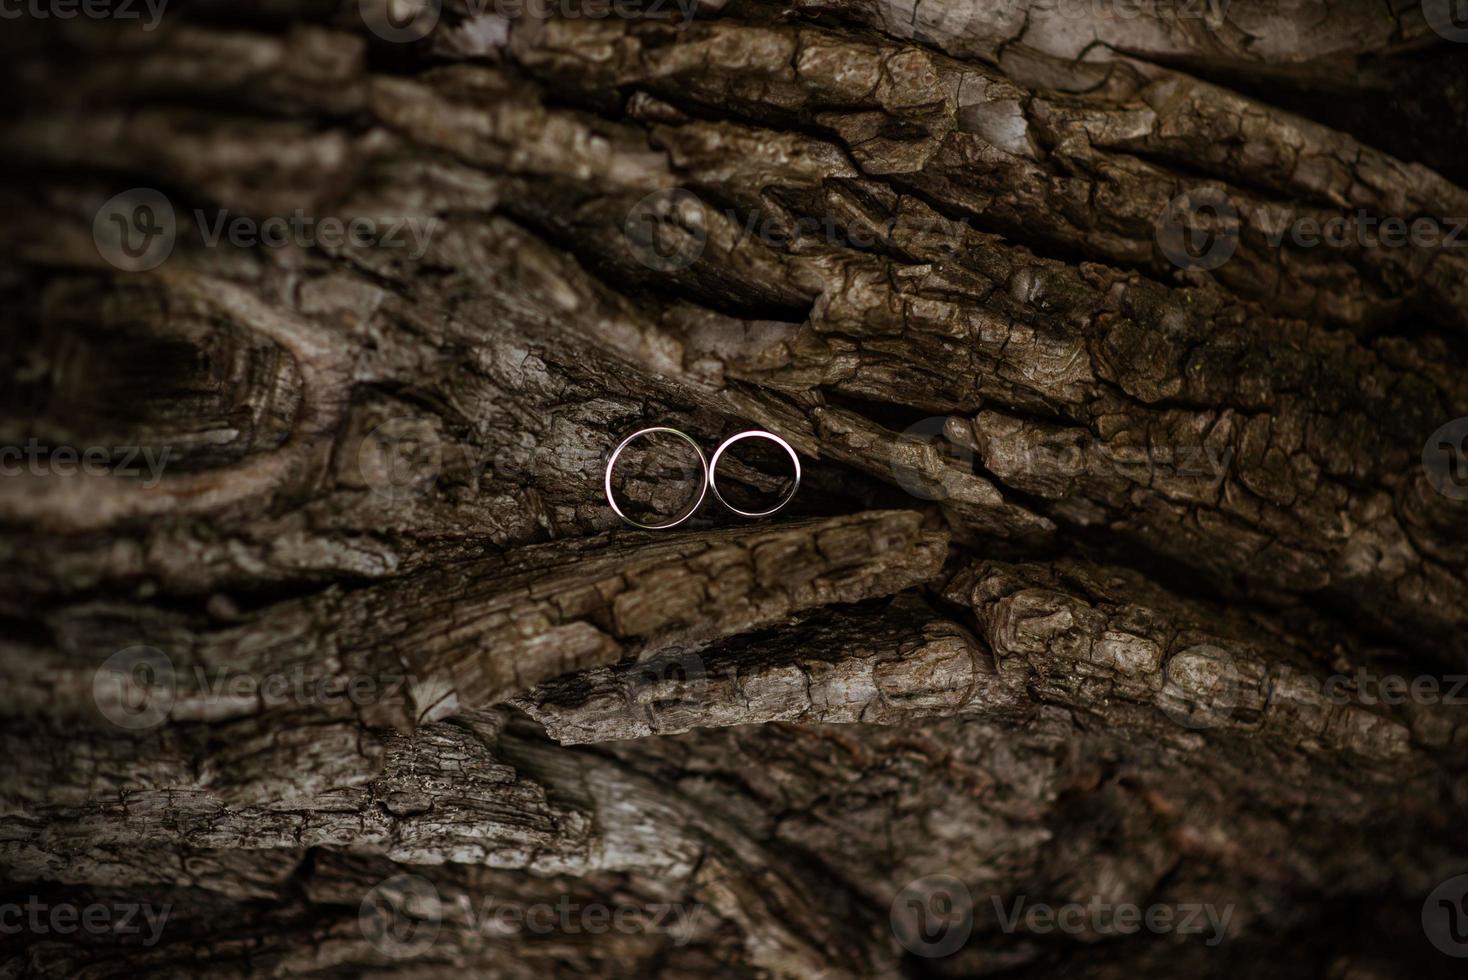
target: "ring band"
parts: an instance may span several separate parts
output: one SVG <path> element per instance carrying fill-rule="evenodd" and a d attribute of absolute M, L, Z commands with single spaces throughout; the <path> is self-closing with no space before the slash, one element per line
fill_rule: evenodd
<path fill-rule="evenodd" d="M 645 530 L 660 530 L 673 527 L 688 519 L 701 505 L 710 485 L 710 471 L 709 464 L 700 447 L 689 435 L 675 428 L 658 426 L 641 429 L 624 438 L 617 446 L 609 457 L 605 473 L 604 488 L 607 501 L 617 516 L 630 525 Z M 702 470 L 702 482 L 695 500 L 685 513 L 668 523 L 654 525 L 641 523 L 627 516 L 615 501 L 612 488 L 612 477 L 615 463 L 626 446 L 638 437 L 654 433 L 668 433 L 678 437 L 691 446 L 699 458 Z"/>
<path fill-rule="evenodd" d="M 716 498 L 728 509 L 738 515 L 751 518 L 770 516 L 785 507 L 794 496 L 799 486 L 801 478 L 801 468 L 799 459 L 794 449 L 786 440 L 768 431 L 755 429 L 738 433 L 725 440 L 715 451 L 709 469 L 709 483 Z M 718 488 L 716 470 L 722 455 L 734 443 L 747 438 L 763 438 L 775 442 L 784 449 L 791 458 L 794 468 L 794 481 L 788 492 L 772 507 L 766 510 L 753 512 L 742 510 L 732 505 L 723 497 Z"/>

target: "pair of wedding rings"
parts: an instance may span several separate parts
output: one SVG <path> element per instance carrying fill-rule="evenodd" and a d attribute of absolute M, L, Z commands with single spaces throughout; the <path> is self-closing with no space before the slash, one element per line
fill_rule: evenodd
<path fill-rule="evenodd" d="M 701 448 L 690 436 L 678 429 L 662 426 L 640 429 L 624 438 L 610 455 L 606 468 L 604 486 L 606 498 L 613 511 L 625 522 L 640 529 L 659 530 L 673 527 L 688 519 L 698 510 L 710 488 L 720 503 L 735 514 L 750 518 L 766 517 L 778 512 L 793 498 L 799 486 L 801 475 L 800 461 L 794 449 L 785 439 L 765 430 L 747 430 L 731 436 L 722 442 L 714 453 L 711 462 L 705 457 Z M 702 469 L 701 484 L 692 504 L 679 516 L 669 522 L 655 525 L 642 523 L 628 516 L 617 503 L 612 488 L 613 469 L 620 455 L 629 444 L 640 437 L 660 433 L 670 434 L 682 440 L 692 447 L 699 459 Z M 747 511 L 734 506 L 721 493 L 717 485 L 717 468 L 725 452 L 735 443 L 750 438 L 765 439 L 776 443 L 790 456 L 794 469 L 794 479 L 789 489 L 773 507 L 760 511 Z"/>

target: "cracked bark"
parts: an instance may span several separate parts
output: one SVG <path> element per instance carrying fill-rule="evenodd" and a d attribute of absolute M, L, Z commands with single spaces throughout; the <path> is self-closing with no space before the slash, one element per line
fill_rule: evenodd
<path fill-rule="evenodd" d="M 1420 131 L 1461 132 L 1468 94 L 1448 76 L 1464 62 L 1411 5 L 1144 5 L 1125 18 L 1094 4 L 705 3 L 692 18 L 504 18 L 456 1 L 421 42 L 384 44 L 354 2 L 191 10 L 150 33 L 90 22 L 27 23 L 0 41 L 17 97 L 0 135 L 17 172 L 4 187 L 0 442 L 169 453 L 159 482 L 48 467 L 0 477 L 3 777 L 0 866 L 21 904 L 146 902 L 172 910 L 155 944 L 137 935 L 23 931 L 0 946 L 4 975 L 787 976 L 1452 976 L 1420 925 L 1423 897 L 1461 866 L 1463 706 L 1384 699 L 1362 677 L 1431 676 L 1446 694 L 1468 662 L 1468 505 L 1436 491 L 1421 461 L 1427 436 L 1468 411 L 1468 264 L 1451 246 L 1305 248 L 1269 238 L 1297 218 L 1468 215 L 1462 162 Z M 605 455 L 628 430 L 673 423 L 708 445 L 749 424 L 777 430 L 806 458 L 802 492 L 776 520 L 742 523 L 710 507 L 665 534 L 627 531 L 600 499 Z M 433 221 L 419 251 L 325 242 L 248 249 L 209 241 L 214 215 L 260 219 L 303 214 Z M 1220 938 L 1005 925 L 1015 901 L 1227 907 Z M 179 219 L 175 251 L 156 271 L 121 273 L 98 253 L 92 220 L 112 194 L 141 185 L 165 191 Z M 1156 233 L 1171 198 L 1209 187 L 1237 207 L 1236 252 L 1213 271 L 1178 269 Z M 936 957 L 901 941 L 924 927 L 903 889 L 936 874 L 958 880 L 974 900 L 960 945 Z M 691 913 L 624 929 L 495 929 L 488 913 L 562 903 Z M 687 498 L 686 480 L 657 472 L 626 484 L 632 503 L 670 514 Z M 374 933 L 365 895 L 435 929 L 427 943 Z M 729 478 L 769 494 L 781 472 L 745 462 Z M 629 216 L 647 206 L 656 253 L 688 262 L 651 262 Z M 141 657 L 154 671 L 142 692 L 123 676 Z"/>

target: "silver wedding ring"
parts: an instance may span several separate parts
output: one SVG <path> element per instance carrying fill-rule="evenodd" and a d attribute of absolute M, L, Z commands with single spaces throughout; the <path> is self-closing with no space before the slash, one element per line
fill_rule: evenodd
<path fill-rule="evenodd" d="M 709 482 L 715 496 L 725 507 L 736 514 L 746 517 L 755 518 L 769 516 L 779 511 L 793 499 L 801 481 L 801 468 L 798 456 L 792 446 L 784 439 L 770 432 L 763 430 L 748 430 L 729 437 L 716 450 L 711 460 Z M 735 443 L 748 438 L 763 438 L 778 444 L 791 458 L 794 469 L 794 479 L 790 488 L 782 498 L 771 508 L 760 511 L 746 511 L 734 506 L 723 497 L 717 485 L 717 468 L 723 454 Z"/>
<path fill-rule="evenodd" d="M 610 455 L 605 471 L 604 488 L 606 498 L 613 511 L 626 523 L 643 530 L 659 530 L 671 528 L 685 521 L 694 514 L 702 503 L 710 487 L 721 504 L 734 513 L 744 517 L 755 518 L 770 516 L 779 511 L 793 499 L 801 481 L 801 468 L 798 456 L 793 448 L 785 439 L 765 430 L 748 430 L 729 437 L 720 444 L 710 461 L 706 459 L 700 447 L 690 436 L 680 430 L 663 425 L 638 430 L 622 440 Z M 665 433 L 678 437 L 690 445 L 698 456 L 702 470 L 699 490 L 691 506 L 682 514 L 669 522 L 661 524 L 647 524 L 635 520 L 622 511 L 615 498 L 612 487 L 613 470 L 618 459 L 625 448 L 636 439 L 653 433 Z M 748 438 L 762 438 L 777 443 L 790 456 L 794 469 L 794 479 L 790 488 L 773 507 L 760 511 L 746 511 L 734 506 L 723 497 L 717 486 L 717 467 L 725 451 L 735 443 Z"/>
<path fill-rule="evenodd" d="M 709 465 L 700 447 L 690 436 L 678 429 L 658 426 L 641 429 L 624 438 L 613 451 L 607 463 L 604 485 L 607 501 L 617 515 L 625 522 L 640 529 L 655 530 L 671 528 L 688 519 L 701 505 L 709 486 Z M 655 433 L 666 433 L 676 436 L 689 444 L 698 456 L 701 468 L 701 484 L 693 503 L 682 515 L 667 523 L 654 525 L 639 522 L 626 515 L 616 502 L 612 488 L 613 469 L 619 456 L 628 444 L 642 436 Z"/>

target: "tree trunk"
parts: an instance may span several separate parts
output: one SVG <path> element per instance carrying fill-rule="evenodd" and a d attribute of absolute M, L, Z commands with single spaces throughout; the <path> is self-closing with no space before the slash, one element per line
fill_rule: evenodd
<path fill-rule="evenodd" d="M 4 188 L 3 637 L 0 975 L 10 976 L 1410 977 L 1459 975 L 1468 724 L 1468 252 L 1466 45 L 1444 4 L 910 0 L 520 5 L 257 0 L 104 20 L 24 17 L 3 34 L 13 108 L 0 127 L 14 173 Z M 628 529 L 603 497 L 605 460 L 625 435 L 652 425 L 677 426 L 707 449 L 751 426 L 779 433 L 802 455 L 804 480 L 775 517 L 742 520 L 711 499 L 673 530 Z M 668 519 L 689 502 L 687 459 L 632 445 L 614 487 L 633 514 Z M 722 493 L 768 502 L 788 483 L 788 461 L 739 449 L 717 469 Z"/>

